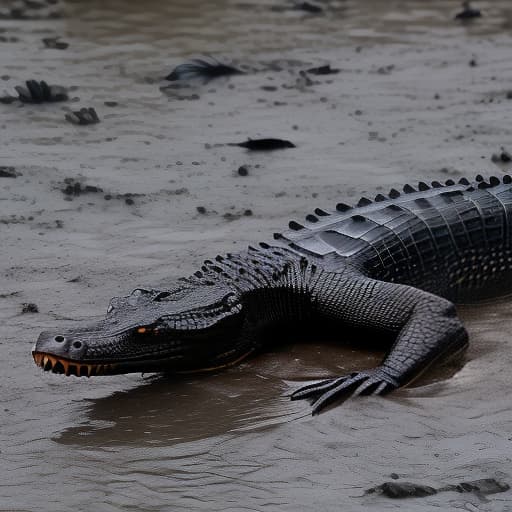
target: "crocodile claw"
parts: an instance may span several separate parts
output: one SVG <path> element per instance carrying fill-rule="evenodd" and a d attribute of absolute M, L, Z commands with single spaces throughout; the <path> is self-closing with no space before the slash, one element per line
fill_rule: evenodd
<path fill-rule="evenodd" d="M 314 398 L 312 414 L 317 414 L 325 407 L 336 400 L 361 395 L 380 395 L 385 394 L 399 387 L 399 383 L 385 372 L 381 366 L 376 368 L 352 373 L 346 376 L 326 380 L 304 386 L 295 391 L 291 396 L 292 401 L 293 400 Z"/>

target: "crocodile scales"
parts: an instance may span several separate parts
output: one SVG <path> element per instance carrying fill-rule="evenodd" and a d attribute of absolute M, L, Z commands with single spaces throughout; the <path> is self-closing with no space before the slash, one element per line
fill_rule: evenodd
<path fill-rule="evenodd" d="M 341 340 L 350 328 L 381 345 L 387 338 L 391 340 L 389 352 L 379 366 L 303 386 L 291 395 L 292 399 L 312 398 L 314 414 L 330 403 L 355 395 L 384 394 L 410 382 L 432 364 L 462 352 L 468 345 L 468 334 L 457 316 L 454 303 L 469 303 L 512 292 L 512 178 L 507 175 L 485 179 L 479 175 L 472 183 L 466 179 L 403 187 L 403 193 L 393 188 L 387 196 L 380 194 L 373 200 L 361 198 L 355 207 L 339 203 L 334 211 L 316 209 L 303 224 L 292 221 L 287 232 L 274 235 L 274 242 L 260 244 L 241 253 L 224 255 L 205 261 L 200 271 L 165 290 L 136 289 L 129 296 L 112 299 L 105 318 L 92 325 L 63 332 L 42 332 L 33 350 L 34 361 L 47 371 L 69 375 L 86 376 L 148 371 L 182 373 L 217 369 L 227 367 L 264 348 L 269 342 L 266 333 L 280 326 L 319 326 L 326 323 Z"/>

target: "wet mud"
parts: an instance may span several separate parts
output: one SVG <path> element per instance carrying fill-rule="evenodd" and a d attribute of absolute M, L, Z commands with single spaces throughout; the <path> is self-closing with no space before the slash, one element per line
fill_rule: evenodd
<path fill-rule="evenodd" d="M 16 101 L 0 103 L 0 320 L 0 511 L 60 511 L 273 510 L 429 510 L 512 511 L 512 484 L 510 300 L 460 308 L 472 341 L 464 360 L 428 373 L 412 386 L 385 397 L 361 397 L 311 419 L 308 403 L 290 401 L 288 395 L 303 382 L 377 364 L 385 349 L 379 339 L 359 350 L 357 340 L 340 331 L 338 339 L 285 337 L 271 350 L 222 373 L 176 379 L 161 375 L 131 375 L 90 379 L 43 374 L 34 364 L 29 351 L 39 332 L 104 314 L 110 297 L 129 293 L 136 286 L 163 287 L 175 278 L 195 271 L 204 258 L 235 251 L 285 228 L 288 221 L 340 202 L 351 203 L 408 183 L 495 174 L 512 169 L 506 157 L 512 134 L 512 11 L 508 1 L 474 2 L 483 15 L 472 20 L 454 19 L 461 5 L 451 1 L 326 1 L 310 3 L 232 1 L 192 2 L 71 0 L 67 2 L 7 2 L 0 7 L 1 96 L 17 97 L 16 86 L 32 80 L 65 87 L 67 101 L 35 104 Z M 495 479 L 504 491 L 486 495 L 450 490 L 401 502 L 367 490 L 390 480 L 441 489 L 448 484 Z M 180 63 L 211 56 L 244 72 L 205 80 L 164 80 Z M 293 142 L 294 149 L 256 152 L 229 144 L 250 139 L 279 139 Z M 94 108 L 101 123 L 68 122 L 84 109 Z"/>

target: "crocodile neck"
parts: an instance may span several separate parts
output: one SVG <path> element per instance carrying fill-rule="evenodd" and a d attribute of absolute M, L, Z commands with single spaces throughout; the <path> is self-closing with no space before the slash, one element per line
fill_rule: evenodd
<path fill-rule="evenodd" d="M 348 305 L 352 300 L 357 304 L 357 287 L 365 278 L 360 264 L 335 256 L 336 262 L 329 262 L 329 258 L 318 260 L 313 257 L 309 258 L 292 250 L 278 246 L 272 246 L 262 243 L 258 249 L 251 247 L 246 251 L 235 255 L 217 256 L 215 262 L 207 260 L 196 277 L 202 281 L 221 280 L 227 285 L 235 287 L 239 293 L 246 317 L 246 328 L 260 329 L 279 324 L 290 325 L 307 322 L 315 316 L 329 314 L 329 305 L 340 293 L 345 296 Z"/>

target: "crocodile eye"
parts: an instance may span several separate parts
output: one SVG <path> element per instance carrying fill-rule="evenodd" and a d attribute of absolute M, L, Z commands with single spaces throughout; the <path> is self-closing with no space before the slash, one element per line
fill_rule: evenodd
<path fill-rule="evenodd" d="M 153 301 L 157 301 L 158 302 L 170 296 L 172 294 L 169 292 L 160 292 L 159 294 L 154 297 Z"/>

